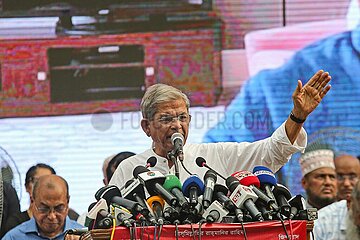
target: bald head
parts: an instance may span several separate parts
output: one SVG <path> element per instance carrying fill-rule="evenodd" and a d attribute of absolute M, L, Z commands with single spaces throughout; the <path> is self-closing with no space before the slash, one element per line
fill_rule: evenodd
<path fill-rule="evenodd" d="M 102 166 L 103 176 L 103 181 L 104 185 L 108 185 L 108 184 L 110 180 L 109 178 L 108 180 L 107 174 L 107 170 L 109 163 L 114 157 L 115 156 L 117 155 L 115 154 L 112 155 L 106 158 L 105 159 Z"/>
<path fill-rule="evenodd" d="M 58 189 L 62 189 L 65 191 L 66 195 L 66 196 L 69 200 L 69 191 L 68 184 L 65 179 L 57 175 L 43 175 L 45 176 L 41 176 L 35 183 L 33 189 L 33 198 L 36 199 L 36 197 L 39 191 L 43 191 L 47 189 L 51 190 Z"/>
<path fill-rule="evenodd" d="M 48 239 L 53 239 L 62 232 L 63 232 L 68 212 L 68 205 L 69 201 L 68 186 L 67 182 L 62 177 L 55 175 L 44 175 L 39 178 L 35 183 L 33 189 L 33 193 L 31 199 L 31 203 L 34 209 L 33 216 L 37 224 L 39 230 L 39 234 L 43 237 L 45 237 Z"/>
<path fill-rule="evenodd" d="M 358 158 L 354 156 L 348 155 L 343 155 L 336 157 L 334 161 L 336 174 L 337 174 L 338 196 L 337 195 L 338 200 L 347 199 L 349 200 L 352 191 L 360 175 L 360 162 Z"/>

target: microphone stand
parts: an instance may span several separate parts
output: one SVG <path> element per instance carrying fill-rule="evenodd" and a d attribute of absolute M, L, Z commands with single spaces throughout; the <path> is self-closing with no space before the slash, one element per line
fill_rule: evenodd
<path fill-rule="evenodd" d="M 175 171 L 175 176 L 180 179 L 179 174 L 179 166 L 177 160 L 176 154 L 173 149 L 172 151 L 168 152 L 167 156 L 169 160 L 170 160 L 174 163 Z"/>

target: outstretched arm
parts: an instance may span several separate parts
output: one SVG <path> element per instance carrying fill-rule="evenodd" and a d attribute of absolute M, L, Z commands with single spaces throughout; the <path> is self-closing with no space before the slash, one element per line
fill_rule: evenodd
<path fill-rule="evenodd" d="M 302 127 L 304 122 L 310 113 L 317 107 L 328 92 L 332 86 L 329 84 L 331 77 L 328 72 L 324 72 L 323 70 L 319 70 L 303 87 L 301 80 L 298 80 L 298 84 L 292 96 L 293 102 L 294 107 L 285 124 L 285 128 L 287 135 L 289 139 L 292 144 L 294 143 Z"/>

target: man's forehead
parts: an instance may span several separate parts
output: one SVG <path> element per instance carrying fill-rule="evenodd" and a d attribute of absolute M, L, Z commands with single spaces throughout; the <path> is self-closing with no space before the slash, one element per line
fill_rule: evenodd
<path fill-rule="evenodd" d="M 322 175 L 327 174 L 325 175 L 331 174 L 331 175 L 335 174 L 335 170 L 333 168 L 327 167 L 322 167 L 324 168 L 320 168 L 313 171 L 308 174 L 315 176 L 316 175 Z"/>
<path fill-rule="evenodd" d="M 344 155 L 342 156 L 336 157 L 334 161 L 336 167 L 343 166 L 360 166 L 360 162 L 358 158 L 353 156 L 348 155 Z"/>
<path fill-rule="evenodd" d="M 171 114 L 175 112 L 182 112 L 187 113 L 188 111 L 185 102 L 182 100 L 178 100 L 174 101 L 164 102 L 157 104 L 155 114 Z"/>

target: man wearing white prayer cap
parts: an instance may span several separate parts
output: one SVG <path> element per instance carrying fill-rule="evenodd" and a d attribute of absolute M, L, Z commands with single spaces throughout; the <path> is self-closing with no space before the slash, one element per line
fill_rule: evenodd
<path fill-rule="evenodd" d="M 305 153 L 301 156 L 299 160 L 302 172 L 303 177 L 301 181 L 302 185 L 306 192 L 307 196 L 307 207 L 312 207 L 320 209 L 336 201 L 337 189 L 337 185 L 335 168 L 334 161 L 334 152 L 327 146 L 323 144 L 319 143 L 313 143 L 306 148 Z"/>

